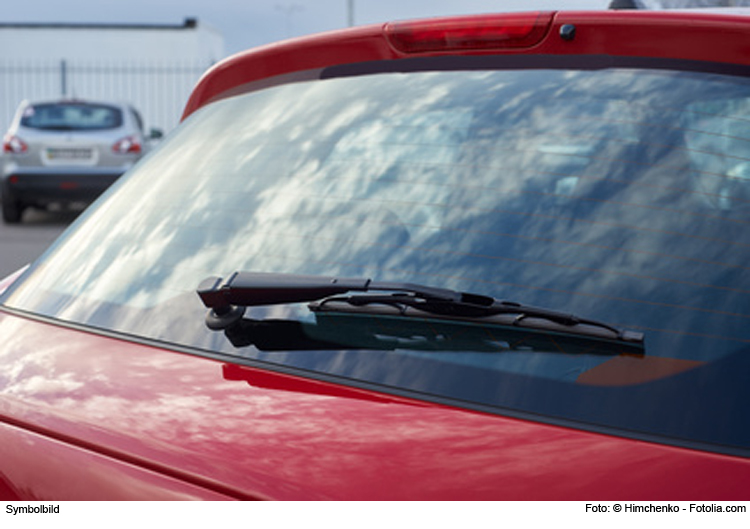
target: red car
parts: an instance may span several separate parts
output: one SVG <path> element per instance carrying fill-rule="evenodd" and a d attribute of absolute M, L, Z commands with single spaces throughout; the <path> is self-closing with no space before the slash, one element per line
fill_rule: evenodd
<path fill-rule="evenodd" d="M 0 498 L 26 500 L 108 499 L 750 500 L 750 383 L 750 53 L 750 18 L 736 13 L 602 11 L 517 13 L 398 22 L 343 30 L 254 49 L 218 64 L 201 79 L 187 104 L 182 125 L 95 203 L 39 260 L 3 282 L 0 306 Z"/>

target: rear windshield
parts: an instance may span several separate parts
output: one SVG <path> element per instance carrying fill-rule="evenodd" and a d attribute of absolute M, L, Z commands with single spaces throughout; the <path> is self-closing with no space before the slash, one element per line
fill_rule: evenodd
<path fill-rule="evenodd" d="M 6 306 L 239 362 L 289 369 L 468 407 L 746 455 L 750 449 L 749 395 L 750 336 L 750 84 L 741 77 L 629 67 L 587 71 L 559 69 L 390 72 L 277 86 L 216 102 L 196 113 L 145 163 L 137 167 L 1 300 Z M 577 314 L 645 334 L 644 356 L 567 346 L 554 338 L 520 341 L 489 321 L 405 318 L 397 314 L 312 313 L 305 304 L 250 308 L 241 327 L 227 332 L 209 330 L 196 288 L 207 276 L 227 277 L 236 270 L 366 278 L 445 287 Z"/>
<path fill-rule="evenodd" d="M 101 130 L 121 127 L 123 118 L 121 110 L 115 107 L 104 105 L 81 103 L 57 103 L 53 104 L 39 104 L 26 107 L 21 118 L 21 125 L 30 128 L 46 130 Z"/>

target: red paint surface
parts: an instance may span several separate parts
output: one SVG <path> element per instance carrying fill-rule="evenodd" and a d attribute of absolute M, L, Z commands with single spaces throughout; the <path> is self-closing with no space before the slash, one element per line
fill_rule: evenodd
<path fill-rule="evenodd" d="M 74 500 L 125 500 L 133 498 L 164 501 L 185 500 L 219 500 L 232 498 L 178 479 L 160 474 L 120 460 L 55 439 L 6 424 L 0 423 L 0 445 L 2 449 L 2 472 L 0 476 L 0 498 L 11 501 Z"/>
<path fill-rule="evenodd" d="M 173 496 L 296 499 L 420 499 L 717 500 L 750 499 L 750 461 L 473 412 L 241 367 L 0 314 L 0 335 L 9 338 L 0 350 L 0 442 L 22 455 L 3 459 L 0 496 L 20 495 L 23 499 L 52 500 L 62 498 L 53 476 L 68 475 L 77 484 L 64 499 L 100 498 L 107 489 L 117 498 L 150 498 L 154 489 Z M 40 458 L 50 457 L 52 450 L 76 455 L 56 457 L 54 473 L 44 480 Z M 102 489 L 120 477 L 139 486 Z M 94 465 L 82 465 L 81 460 L 94 460 Z"/>

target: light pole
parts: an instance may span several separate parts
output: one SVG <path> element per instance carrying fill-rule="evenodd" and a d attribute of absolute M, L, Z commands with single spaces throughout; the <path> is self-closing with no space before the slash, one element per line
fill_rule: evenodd
<path fill-rule="evenodd" d="M 347 18 L 348 26 L 350 27 L 354 26 L 354 0 L 347 0 Z"/>

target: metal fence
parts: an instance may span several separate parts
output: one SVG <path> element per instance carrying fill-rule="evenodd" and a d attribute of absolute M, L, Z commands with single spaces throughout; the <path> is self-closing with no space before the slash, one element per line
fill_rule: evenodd
<path fill-rule="evenodd" d="M 54 99 L 59 97 L 129 102 L 140 111 L 148 128 L 155 127 L 167 132 L 176 126 L 188 97 L 197 80 L 210 65 L 200 61 L 74 61 L 68 60 L 46 61 L 26 61 L 0 60 L 0 128 L 3 132 L 8 127 L 19 104 L 23 99 L 34 100 Z"/>

